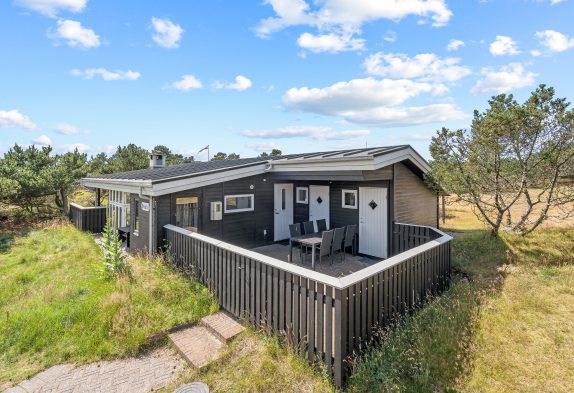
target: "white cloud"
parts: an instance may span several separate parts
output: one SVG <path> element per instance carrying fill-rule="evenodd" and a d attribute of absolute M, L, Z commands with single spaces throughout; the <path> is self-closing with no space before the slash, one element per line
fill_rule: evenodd
<path fill-rule="evenodd" d="M 58 41 L 60 40 L 64 40 L 68 46 L 80 49 L 86 49 L 98 47 L 101 43 L 99 36 L 91 29 L 83 27 L 80 22 L 71 20 L 58 20 L 56 30 L 47 32 L 49 37 Z"/>
<path fill-rule="evenodd" d="M 132 70 L 124 71 L 118 70 L 110 71 L 104 68 L 91 68 L 86 70 L 74 69 L 71 71 L 72 75 L 77 76 L 81 76 L 87 79 L 92 79 L 97 76 L 100 76 L 103 80 L 107 81 L 126 80 L 136 80 L 142 77 L 140 73 Z"/>
<path fill-rule="evenodd" d="M 66 135 L 87 134 L 90 132 L 86 130 L 83 130 L 73 125 L 66 123 L 59 123 L 54 127 L 54 131 L 58 133 Z"/>
<path fill-rule="evenodd" d="M 185 30 L 179 25 L 174 23 L 170 20 L 165 18 L 166 19 L 157 18 L 153 17 L 151 21 L 152 27 L 155 32 L 152 36 L 152 40 L 158 45 L 165 48 L 178 48 L 180 41 Z"/>
<path fill-rule="evenodd" d="M 397 33 L 394 31 L 390 31 L 389 29 L 383 38 L 384 41 L 389 42 L 391 43 L 396 41 L 397 39 Z"/>
<path fill-rule="evenodd" d="M 462 47 L 466 46 L 465 45 L 465 42 L 461 40 L 455 39 L 451 39 L 448 44 L 447 47 L 447 51 L 456 51 Z"/>
<path fill-rule="evenodd" d="M 429 93 L 433 91 L 433 85 L 428 83 L 421 83 L 408 80 L 395 80 L 387 79 L 379 80 L 371 78 L 357 79 L 346 82 L 339 82 L 324 88 L 311 88 L 305 87 L 289 89 L 283 97 L 283 101 L 287 108 L 322 113 L 333 113 L 343 110 L 356 109 L 386 105 L 397 105 L 422 93 Z"/>
<path fill-rule="evenodd" d="M 315 113 L 323 115 L 340 117 L 350 122 L 383 126 L 396 126 L 425 124 L 433 122 L 464 118 L 466 116 L 452 104 L 438 104 L 416 107 L 397 107 L 407 100 L 424 93 L 435 93 L 437 86 L 430 83 L 416 82 L 404 79 L 396 80 L 366 78 L 337 83 L 324 88 L 310 88 L 306 87 L 289 89 L 283 97 L 283 103 L 289 109 Z"/>
<path fill-rule="evenodd" d="M 522 64 L 518 63 L 511 63 L 506 66 L 503 66 L 498 69 L 488 68 L 483 68 L 481 71 L 483 78 L 479 80 L 471 90 L 473 94 L 490 92 L 495 93 L 507 93 L 513 90 L 534 85 L 536 74 L 530 72 L 526 72 Z"/>
<path fill-rule="evenodd" d="M 316 35 L 309 33 L 302 33 L 298 39 L 297 42 L 300 47 L 315 53 L 326 52 L 335 53 L 345 51 L 358 51 L 364 49 L 365 40 L 360 38 L 353 38 L 352 33 L 337 34 L 333 33 Z"/>
<path fill-rule="evenodd" d="M 452 13 L 444 0 L 408 0 L 404 1 L 390 0 L 324 0 L 320 2 L 313 2 L 314 8 L 305 0 L 266 0 L 266 3 L 272 6 L 276 16 L 261 20 L 256 28 L 256 33 L 260 36 L 265 37 L 275 32 L 291 26 L 300 25 L 314 26 L 324 30 L 337 29 L 359 29 L 363 23 L 380 19 L 386 19 L 397 21 L 410 15 L 431 19 L 434 26 L 444 26 L 450 19 Z"/>
<path fill-rule="evenodd" d="M 533 57 L 538 57 L 542 55 L 542 52 L 538 50 L 531 50 L 530 52 Z"/>
<path fill-rule="evenodd" d="M 64 144 L 55 146 L 54 149 L 57 152 L 61 153 L 72 152 L 77 149 L 79 153 L 82 153 L 95 152 L 99 153 L 101 151 L 96 151 L 90 146 L 85 144 L 79 143 L 74 143 L 72 144 Z"/>
<path fill-rule="evenodd" d="M 411 58 L 405 54 L 397 53 L 385 53 L 379 52 L 369 56 L 365 61 L 363 65 L 369 74 L 373 75 L 397 78 L 415 78 L 427 81 L 445 81 L 452 82 L 463 78 L 471 74 L 470 68 L 459 65 L 461 59 L 452 57 L 442 58 L 433 53 L 419 54 Z"/>
<path fill-rule="evenodd" d="M 231 83 L 223 83 L 216 80 L 211 86 L 216 89 L 229 89 L 239 91 L 244 91 L 252 87 L 252 81 L 246 77 L 242 76 L 243 75 L 239 75 L 235 77 L 235 82 Z"/>
<path fill-rule="evenodd" d="M 574 38 L 571 38 L 559 32 L 552 30 L 547 30 L 536 32 L 535 36 L 539 39 L 542 45 L 546 47 L 549 51 L 554 52 L 562 52 L 574 47 Z"/>
<path fill-rule="evenodd" d="M 507 36 L 497 35 L 495 40 L 490 44 L 489 49 L 490 53 L 495 56 L 512 55 L 516 55 L 520 53 L 518 49 L 517 43 L 511 37 Z"/>
<path fill-rule="evenodd" d="M 365 124 L 370 124 L 388 127 L 397 127 L 418 125 L 455 120 L 465 119 L 466 115 L 455 106 L 449 103 L 442 103 L 423 106 L 407 107 L 380 107 L 357 111 L 352 111 L 342 114 L 348 120 L 356 123 Z"/>
<path fill-rule="evenodd" d="M 257 152 L 269 152 L 274 149 L 280 149 L 280 147 L 279 146 L 272 142 L 263 142 L 259 143 L 252 143 L 246 144 L 246 148 L 247 147 Z"/>
<path fill-rule="evenodd" d="M 14 109 L 15 110 L 7 110 L 9 111 L 0 110 L 0 128 L 21 128 L 31 130 L 37 129 L 38 128 L 35 124 L 30 121 L 29 117 L 23 114 L 19 111 Z"/>
<path fill-rule="evenodd" d="M 76 13 L 82 12 L 85 8 L 88 0 L 16 0 L 15 3 L 30 10 L 38 12 L 49 17 L 55 17 L 61 11 L 66 11 Z"/>
<path fill-rule="evenodd" d="M 184 91 L 188 91 L 196 89 L 199 89 L 203 87 L 202 82 L 193 75 L 192 74 L 182 75 L 182 77 L 180 80 L 172 83 L 169 86 L 177 90 Z"/>
<path fill-rule="evenodd" d="M 291 126 L 272 129 L 256 130 L 244 130 L 241 135 L 251 138 L 273 139 L 296 138 L 309 138 L 315 140 L 346 140 L 369 135 L 370 131 L 368 130 L 356 130 L 334 131 L 331 127 L 321 126 L 309 126 L 300 125 L 296 126 Z"/>
<path fill-rule="evenodd" d="M 32 142 L 33 144 L 43 146 L 48 146 L 52 144 L 52 142 L 50 138 L 48 136 L 44 135 L 37 136 L 39 137 L 33 139 Z"/>

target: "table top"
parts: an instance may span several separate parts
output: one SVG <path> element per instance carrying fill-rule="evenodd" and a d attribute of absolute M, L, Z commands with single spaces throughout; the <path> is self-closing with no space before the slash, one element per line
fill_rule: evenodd
<path fill-rule="evenodd" d="M 318 232 L 318 233 L 309 234 L 297 236 L 291 238 L 291 241 L 295 241 L 301 243 L 312 244 L 316 244 L 321 243 L 322 239 L 322 232 Z"/>

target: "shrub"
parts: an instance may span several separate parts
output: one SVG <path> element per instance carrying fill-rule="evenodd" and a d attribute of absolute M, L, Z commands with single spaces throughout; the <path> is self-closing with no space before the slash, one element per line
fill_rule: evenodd
<path fill-rule="evenodd" d="M 101 272 L 103 276 L 107 279 L 119 276 L 126 276 L 131 277 L 132 269 L 121 246 L 121 241 L 119 238 L 116 230 L 108 224 L 105 225 L 103 233 L 103 243 L 102 241 L 103 257 L 102 262 L 96 265 L 96 269 Z"/>

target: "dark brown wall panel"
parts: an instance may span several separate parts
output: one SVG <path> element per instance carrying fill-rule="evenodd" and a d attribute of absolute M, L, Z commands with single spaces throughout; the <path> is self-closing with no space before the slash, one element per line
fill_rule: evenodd
<path fill-rule="evenodd" d="M 395 221 L 402 223 L 421 225 L 426 225 L 436 227 L 437 223 L 437 200 L 436 196 L 426 185 L 422 179 L 401 162 L 394 165 L 394 199 Z"/>

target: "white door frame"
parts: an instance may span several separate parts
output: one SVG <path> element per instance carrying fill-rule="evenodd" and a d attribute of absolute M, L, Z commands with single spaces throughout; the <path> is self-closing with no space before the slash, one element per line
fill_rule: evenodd
<path fill-rule="evenodd" d="M 329 185 L 309 185 L 309 220 L 314 222 L 319 219 L 326 219 L 327 228 L 330 228 L 330 189 Z M 316 201 L 319 196 L 321 197 L 322 201 L 320 204 Z"/>
<path fill-rule="evenodd" d="M 284 240 L 290 237 L 289 225 L 293 223 L 294 208 L 293 205 L 293 184 L 289 183 L 278 183 L 274 185 L 274 241 L 279 241 Z M 284 194 L 285 200 L 282 199 Z M 283 190 L 285 191 L 283 195 Z"/>
<path fill-rule="evenodd" d="M 359 252 L 364 254 L 382 258 L 387 258 L 388 254 L 388 221 L 389 217 L 388 212 L 388 188 L 384 187 L 359 187 Z M 377 206 L 374 209 L 368 204 L 374 200 Z"/>

